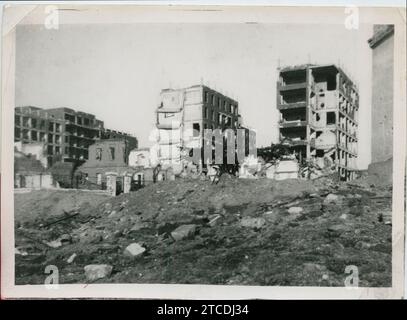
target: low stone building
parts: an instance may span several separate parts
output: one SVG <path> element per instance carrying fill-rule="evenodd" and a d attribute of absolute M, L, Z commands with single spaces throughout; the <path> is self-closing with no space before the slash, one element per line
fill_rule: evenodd
<path fill-rule="evenodd" d="M 27 188 L 32 189 L 49 188 L 53 187 L 53 181 L 51 173 L 48 171 L 46 169 L 39 160 L 37 160 L 35 156 L 31 155 L 27 155 L 15 149 L 14 156 L 14 188 Z"/>
<path fill-rule="evenodd" d="M 122 139 L 107 139 L 105 140 L 99 140 L 89 147 L 89 159 L 77 169 L 77 179 L 80 179 L 78 186 L 85 185 L 91 189 L 98 188 L 103 189 L 107 189 L 108 176 L 112 174 L 116 176 L 116 189 L 119 194 L 124 188 L 124 177 L 127 175 L 131 175 L 135 172 L 128 165 L 129 146 L 127 141 Z"/>
<path fill-rule="evenodd" d="M 89 159 L 77 169 L 75 176 L 77 180 L 76 184 L 77 188 L 110 190 L 112 194 L 126 193 L 137 189 L 154 182 L 171 179 L 171 174 L 170 170 L 165 170 L 160 167 L 148 167 L 140 165 L 135 161 L 132 167 L 129 163 L 130 147 L 128 142 L 123 139 L 109 139 L 98 141 L 89 147 Z"/>

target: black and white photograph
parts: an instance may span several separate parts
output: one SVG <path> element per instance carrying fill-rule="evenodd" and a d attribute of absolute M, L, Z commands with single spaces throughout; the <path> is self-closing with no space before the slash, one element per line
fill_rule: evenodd
<path fill-rule="evenodd" d="M 401 299 L 404 295 L 406 69 L 405 64 L 405 6 L 387 8 L 350 6 L 334 7 L 167 6 L 54 4 L 3 6 L 2 61 L 2 210 L 2 285 L 5 297 L 122 297 L 122 285 L 142 285 L 145 290 L 128 290 L 128 297 L 209 298 L 230 292 L 230 297 L 262 298 L 288 296 L 307 298 L 307 293 L 325 298 L 341 296 Z M 152 285 L 161 285 L 158 294 Z"/>

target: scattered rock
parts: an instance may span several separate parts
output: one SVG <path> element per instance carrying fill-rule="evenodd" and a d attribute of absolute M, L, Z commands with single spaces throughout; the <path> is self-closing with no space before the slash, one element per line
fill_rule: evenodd
<path fill-rule="evenodd" d="M 17 248 L 15 248 L 15 254 L 18 255 L 26 256 L 29 254 L 25 251 L 21 250 Z"/>
<path fill-rule="evenodd" d="M 340 217 L 340 219 L 346 220 L 348 216 L 346 215 L 348 214 L 342 214 Z"/>
<path fill-rule="evenodd" d="M 150 227 L 148 226 L 150 225 L 146 222 L 138 222 L 140 223 L 136 223 L 130 230 L 130 232 L 133 231 L 138 231 L 142 229 Z"/>
<path fill-rule="evenodd" d="M 303 208 L 301 207 L 291 207 L 288 209 L 288 213 L 291 214 L 299 214 L 303 212 Z"/>
<path fill-rule="evenodd" d="M 62 242 L 58 239 L 56 240 L 54 240 L 49 242 L 45 242 L 49 247 L 54 248 L 58 248 L 62 246 Z"/>
<path fill-rule="evenodd" d="M 220 214 L 216 214 L 212 217 L 211 217 L 210 221 L 208 223 L 209 226 L 214 227 L 218 222 L 218 221 L 222 216 Z"/>
<path fill-rule="evenodd" d="M 171 223 L 164 222 L 160 223 L 156 226 L 157 232 L 159 235 L 164 234 L 169 234 L 176 226 L 176 225 L 172 223 Z"/>
<path fill-rule="evenodd" d="M 240 224 L 241 226 L 255 229 L 260 229 L 266 222 L 267 221 L 263 218 L 259 217 L 260 218 L 244 217 L 240 222 Z"/>
<path fill-rule="evenodd" d="M 196 225 L 192 224 L 187 224 L 189 225 L 182 225 L 177 228 L 173 231 L 171 233 L 172 238 L 177 241 L 187 238 L 188 238 L 194 235 L 196 231 Z"/>
<path fill-rule="evenodd" d="M 120 204 L 119 209 L 119 211 L 123 210 L 126 206 L 128 201 L 124 201 Z"/>
<path fill-rule="evenodd" d="M 114 268 L 110 265 L 104 264 L 96 265 L 98 264 L 91 264 L 93 265 L 88 265 L 84 267 L 85 275 L 87 280 L 92 282 L 102 278 L 109 277 L 113 269 Z"/>
<path fill-rule="evenodd" d="M 367 249 L 371 248 L 371 244 L 364 241 L 358 241 L 355 246 L 357 250 L 358 249 Z"/>
<path fill-rule="evenodd" d="M 338 204 L 340 199 L 340 197 L 338 195 L 330 193 L 330 194 L 327 195 L 323 202 L 324 205 L 331 204 Z"/>
<path fill-rule="evenodd" d="M 80 235 L 80 242 L 83 243 L 89 243 L 94 244 L 103 241 L 103 231 L 93 230 L 90 229 Z"/>
<path fill-rule="evenodd" d="M 304 270 L 307 274 L 308 273 L 314 274 L 326 269 L 327 268 L 319 264 L 313 263 L 305 263 L 303 264 Z"/>
<path fill-rule="evenodd" d="M 129 245 L 128 245 L 124 251 L 124 255 L 131 257 L 134 257 L 142 255 L 146 250 L 144 247 L 137 243 L 133 243 Z"/>
<path fill-rule="evenodd" d="M 59 239 L 62 244 L 72 243 L 72 239 L 71 235 L 67 234 L 63 234 Z"/>
<path fill-rule="evenodd" d="M 112 210 L 108 216 L 110 218 L 115 216 L 117 212 L 114 210 L 113 211 Z"/>
<path fill-rule="evenodd" d="M 69 264 L 72 263 L 77 256 L 77 254 L 75 253 L 73 254 L 67 259 L 67 263 Z"/>
<path fill-rule="evenodd" d="M 382 221 L 387 225 L 391 225 L 392 223 L 392 212 L 390 211 L 383 211 L 382 214 Z"/>

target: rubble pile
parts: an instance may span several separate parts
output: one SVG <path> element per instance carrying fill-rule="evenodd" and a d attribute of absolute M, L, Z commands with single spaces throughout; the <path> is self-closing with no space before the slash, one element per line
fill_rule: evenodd
<path fill-rule="evenodd" d="M 346 278 L 345 268 L 351 264 L 359 269 L 359 286 L 391 286 L 391 184 L 373 185 L 337 182 L 329 179 L 309 181 L 294 179 L 279 181 L 266 179 L 246 180 L 228 177 L 213 185 L 209 181 L 195 180 L 165 181 L 148 186 L 138 191 L 116 197 L 91 197 L 64 210 L 51 205 L 56 197 L 52 192 L 42 197 L 40 203 L 34 203 L 35 197 L 29 194 L 21 194 L 16 197 L 16 209 L 23 202 L 25 213 L 19 212 L 16 225 L 16 284 L 42 284 L 47 276 L 44 272 L 46 265 L 56 265 L 59 271 L 59 283 L 159 283 L 303 286 L 343 286 Z M 30 200 L 36 206 L 48 207 L 57 211 L 47 215 L 33 215 L 28 204 Z"/>

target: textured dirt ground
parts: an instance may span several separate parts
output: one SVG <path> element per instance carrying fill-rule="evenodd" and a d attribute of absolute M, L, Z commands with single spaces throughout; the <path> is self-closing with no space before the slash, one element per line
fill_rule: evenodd
<path fill-rule="evenodd" d="M 350 265 L 357 266 L 359 273 L 359 286 L 391 286 L 391 186 L 387 182 L 372 184 L 368 178 L 348 184 L 335 182 L 327 179 L 312 182 L 299 180 L 274 181 L 270 180 L 248 180 L 225 177 L 216 186 L 202 180 L 170 181 L 155 184 L 133 193 L 112 198 L 104 196 L 90 196 L 79 191 L 65 192 L 62 200 L 59 192 L 40 192 L 21 194 L 15 197 L 16 215 L 16 284 L 42 284 L 47 275 L 43 272 L 48 264 L 59 268 L 60 283 L 87 283 L 83 267 L 90 264 L 107 264 L 113 267 L 112 273 L 96 283 L 158 283 L 305 286 L 343 286 L 346 277 L 345 268 Z M 194 224 L 197 230 L 188 237 L 176 242 L 171 235 L 172 230 L 184 224 Z M 146 248 L 145 254 L 130 258 L 122 252 L 130 243 L 137 243 Z M 45 243 L 59 238 L 63 235 L 69 240 L 56 249 Z M 67 216 L 63 210 L 80 213 L 76 216 L 54 223 Z M 258 223 L 256 228 L 246 224 L 242 220 Z M 70 263 L 66 262 L 74 253 L 76 258 Z"/>

